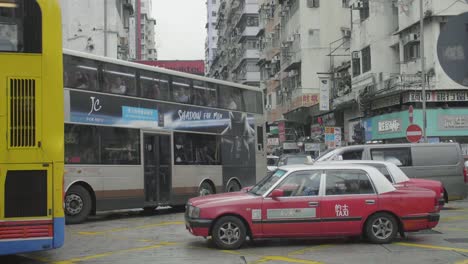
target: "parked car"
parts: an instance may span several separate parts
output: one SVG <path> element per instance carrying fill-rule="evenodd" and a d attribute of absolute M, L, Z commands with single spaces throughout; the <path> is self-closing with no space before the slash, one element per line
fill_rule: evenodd
<path fill-rule="evenodd" d="M 193 198 L 188 201 L 185 217 L 186 228 L 195 236 L 207 237 L 211 236 L 217 247 L 224 249 L 237 249 L 244 243 L 247 235 L 253 240 L 261 238 L 341 237 L 365 235 L 371 243 L 390 243 L 396 236 L 399 231 L 402 236 L 406 232 L 418 231 L 435 227 L 439 222 L 438 203 L 435 192 L 427 189 L 414 187 L 396 189 L 377 168 L 363 165 L 343 164 L 316 164 L 314 165 L 304 165 L 286 166 L 278 169 L 271 175 L 265 178 L 247 192 L 226 193 Z"/>
<path fill-rule="evenodd" d="M 267 155 L 267 170 L 268 172 L 272 172 L 277 169 L 277 165 L 279 160 L 279 156 L 269 155 Z"/>
<path fill-rule="evenodd" d="M 419 187 L 429 189 L 435 192 L 438 200 L 441 207 L 447 202 L 447 197 L 444 197 L 444 188 L 443 184 L 439 181 L 422 179 L 411 179 L 397 166 L 393 163 L 389 162 L 375 161 L 353 160 L 347 160 L 345 161 L 319 162 L 318 164 L 351 164 L 357 164 L 369 166 L 374 167 L 380 171 L 394 186 L 398 189 L 409 187 Z"/>
<path fill-rule="evenodd" d="M 461 149 L 459 143 L 449 143 L 427 144 L 420 143 L 416 144 L 381 144 L 357 145 L 338 148 L 323 154 L 315 161 L 346 160 L 374 160 L 391 162 L 398 166 L 408 177 L 435 180 L 442 182 L 444 186 L 444 196 L 448 200 L 463 199 L 466 195 L 467 169 L 464 165 Z"/>
<path fill-rule="evenodd" d="M 288 165 L 295 165 L 304 164 L 311 158 L 310 155 L 299 153 L 295 154 L 285 154 L 281 156 L 278 162 L 278 167 Z"/>

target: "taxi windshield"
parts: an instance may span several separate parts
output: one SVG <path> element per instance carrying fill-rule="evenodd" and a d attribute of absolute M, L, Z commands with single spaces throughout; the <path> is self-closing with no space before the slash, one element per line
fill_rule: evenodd
<path fill-rule="evenodd" d="M 283 170 L 276 170 L 274 173 L 269 176 L 268 176 L 263 179 L 253 187 L 250 191 L 252 194 L 260 196 L 262 195 L 270 189 L 282 176 L 286 174 L 287 171 Z"/>

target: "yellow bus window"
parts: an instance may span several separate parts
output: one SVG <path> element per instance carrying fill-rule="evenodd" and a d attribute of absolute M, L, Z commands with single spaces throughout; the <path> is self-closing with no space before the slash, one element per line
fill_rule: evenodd
<path fill-rule="evenodd" d="M 26 0 L 0 0 L 0 52 L 31 53 L 41 53 L 42 49 L 42 20 L 40 8 L 36 1 Z"/>

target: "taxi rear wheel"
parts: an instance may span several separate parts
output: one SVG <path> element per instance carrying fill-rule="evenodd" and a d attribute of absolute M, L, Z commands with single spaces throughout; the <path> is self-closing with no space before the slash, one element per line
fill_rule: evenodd
<path fill-rule="evenodd" d="M 246 236 L 246 228 L 243 222 L 239 218 L 232 216 L 226 216 L 219 219 L 215 224 L 212 230 L 212 236 L 213 240 L 217 247 L 227 250 L 237 249 L 245 242 Z"/>
<path fill-rule="evenodd" d="M 393 216 L 387 213 L 378 213 L 371 216 L 366 223 L 366 235 L 369 241 L 373 243 L 380 244 L 390 243 L 396 236 L 398 231 L 398 226 L 397 222 Z"/>

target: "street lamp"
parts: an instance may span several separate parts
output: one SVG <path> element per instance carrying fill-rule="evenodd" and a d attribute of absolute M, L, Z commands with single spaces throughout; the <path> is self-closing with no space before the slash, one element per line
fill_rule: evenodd
<path fill-rule="evenodd" d="M 427 144 L 427 126 L 426 103 L 426 72 L 425 68 L 424 35 L 424 15 L 423 0 L 420 0 L 420 46 L 421 68 L 421 75 L 422 83 L 421 81 L 422 93 L 422 99 L 423 121 L 423 125 L 422 129 L 423 137 L 423 142 Z"/>

